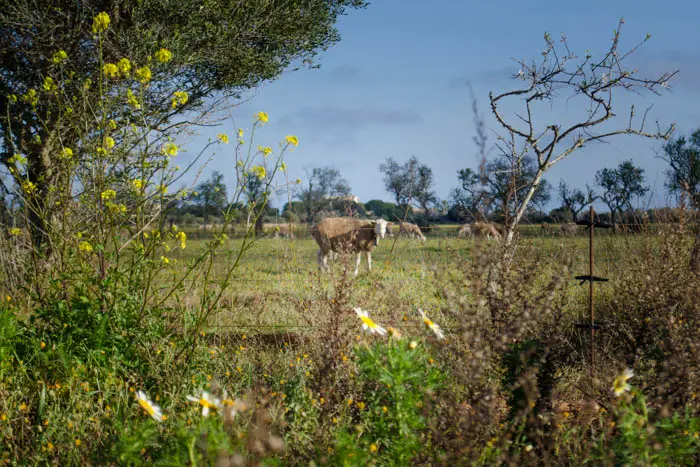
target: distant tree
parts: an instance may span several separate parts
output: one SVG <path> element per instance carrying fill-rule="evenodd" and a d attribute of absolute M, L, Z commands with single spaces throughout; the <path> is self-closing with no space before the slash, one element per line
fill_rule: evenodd
<path fill-rule="evenodd" d="M 380 164 L 380 170 L 384 175 L 385 188 L 387 192 L 391 193 L 395 200 L 397 205 L 405 209 L 412 201 L 419 207 L 427 211 L 437 200 L 437 195 L 433 189 L 434 181 L 432 170 L 428 166 L 421 164 L 414 155 L 406 163 L 401 164 L 391 158 L 387 158 L 384 162 Z"/>
<path fill-rule="evenodd" d="M 492 202 L 490 195 L 487 188 L 483 182 L 483 176 L 470 168 L 458 170 L 457 176 L 461 186 L 451 191 L 451 197 L 453 204 L 457 211 L 463 213 L 458 216 L 471 221 L 487 219 Z"/>
<path fill-rule="evenodd" d="M 620 114 L 613 98 L 621 91 L 639 94 L 645 91 L 656 94 L 666 87 L 675 73 L 664 73 L 652 78 L 641 77 L 628 60 L 650 36 L 627 50 L 620 50 L 620 32 L 624 21 L 620 20 L 609 46 L 600 57 L 594 58 L 590 53 L 576 54 L 570 48 L 564 35 L 559 41 L 545 33 L 545 47 L 538 60 L 518 59 L 520 70 L 513 77 L 522 84 L 498 94 L 490 93 L 490 105 L 495 118 L 505 131 L 499 138 L 497 145 L 502 153 L 510 155 L 511 159 L 534 157 L 535 172 L 518 198 L 514 214 L 507 222 L 506 246 L 512 243 L 516 226 L 525 214 L 546 172 L 579 149 L 590 143 L 606 140 L 616 135 L 629 134 L 645 137 L 667 139 L 673 130 L 672 126 L 665 131 L 647 132 L 644 127 L 648 111 L 639 112 L 633 105 L 625 117 L 614 118 Z M 582 109 L 579 116 L 569 113 L 568 124 L 562 126 L 559 116 L 549 110 L 559 101 L 576 103 L 574 109 Z M 518 105 L 522 108 L 514 110 L 513 105 Z M 513 101 L 512 106 L 505 103 L 509 100 Z M 509 114 L 504 113 L 504 108 L 509 109 Z"/>
<path fill-rule="evenodd" d="M 687 198 L 690 204 L 696 209 L 700 209 L 700 129 L 696 129 L 688 139 L 682 136 L 669 142 L 663 146 L 663 155 L 661 156 L 669 165 L 667 172 L 667 180 L 666 185 L 670 192 L 677 195 L 684 194 Z"/>
<path fill-rule="evenodd" d="M 516 215 L 524 199 L 529 195 L 529 201 L 536 206 L 546 204 L 550 198 L 551 185 L 544 183 L 544 180 L 540 180 L 534 192 L 530 194 L 533 179 L 537 176 L 538 168 L 535 158 L 528 156 L 513 159 L 508 154 L 503 154 L 488 162 L 486 168 L 486 184 L 490 200 L 493 205 L 494 214 L 501 216 L 506 224 L 510 223 L 512 218 Z"/>
<path fill-rule="evenodd" d="M 363 204 L 364 205 L 365 210 L 371 212 L 372 217 L 381 218 L 391 221 L 397 221 L 402 220 L 406 210 L 401 210 L 396 204 L 379 200 L 371 200 Z"/>
<path fill-rule="evenodd" d="M 567 208 L 572 213 L 572 221 L 575 223 L 579 213 L 584 207 L 590 203 L 590 202 L 582 190 L 570 188 L 562 178 L 561 178 L 558 189 L 558 195 L 563 207 Z"/>
<path fill-rule="evenodd" d="M 204 181 L 197 185 L 194 192 L 191 197 L 191 201 L 200 207 L 202 215 L 204 219 L 204 226 L 206 226 L 210 215 L 218 216 L 222 213 L 227 204 L 228 199 L 226 186 L 224 182 L 224 178 L 222 173 L 218 171 L 213 171 L 209 180 Z"/>
<path fill-rule="evenodd" d="M 432 169 L 425 165 L 419 165 L 417 167 L 417 173 L 416 182 L 413 186 L 413 198 L 418 207 L 424 210 L 427 216 L 430 208 L 435 206 L 438 201 L 437 193 L 433 189 L 435 184 Z"/>
<path fill-rule="evenodd" d="M 664 153 L 662 157 L 669 165 L 667 172 L 668 179 L 666 185 L 670 192 L 678 195 L 682 194 L 686 196 L 692 207 L 700 211 L 700 129 L 696 129 L 691 135 L 687 141 L 683 136 L 668 143 L 663 148 Z M 694 247 L 691 253 L 690 267 L 696 274 L 700 274 L 700 228 L 697 228 Z"/>
<path fill-rule="evenodd" d="M 307 186 L 299 188 L 295 196 L 302 204 L 306 221 L 310 223 L 314 222 L 320 212 L 332 206 L 332 197 L 345 196 L 350 195 L 351 189 L 346 179 L 342 177 L 339 171 L 332 167 L 325 167 L 321 168 L 313 168 L 310 174 L 307 171 Z"/>
<path fill-rule="evenodd" d="M 620 163 L 616 169 L 604 168 L 596 173 L 596 182 L 602 189 L 600 199 L 610 208 L 611 220 L 614 226 L 616 226 L 617 220 L 623 211 L 633 211 L 632 202 L 633 197 L 638 196 L 642 196 L 650 190 L 644 183 L 644 169 L 635 166 L 631 159 Z"/>

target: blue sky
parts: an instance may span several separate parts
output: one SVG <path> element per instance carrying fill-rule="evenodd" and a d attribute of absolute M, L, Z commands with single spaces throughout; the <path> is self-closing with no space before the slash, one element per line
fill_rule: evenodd
<path fill-rule="evenodd" d="M 477 165 L 470 95 L 466 83 L 470 81 L 485 117 L 492 143 L 499 128 L 488 109 L 488 92 L 499 92 L 512 86 L 511 75 L 519 69 L 513 58 L 535 59 L 543 48 L 543 33 L 550 32 L 555 38 L 564 32 L 573 51 L 582 54 L 587 48 L 596 56 L 604 51 L 621 16 L 626 19 L 621 42 L 630 47 L 650 33 L 653 37 L 636 55 L 635 64 L 648 73 L 681 70 L 663 97 L 638 96 L 621 98 L 619 114 L 626 113 L 631 102 L 639 108 L 654 104 L 650 118 L 666 125 L 675 122 L 680 135 L 700 126 L 700 27 L 700 2 L 604 1 L 509 1 L 471 2 L 460 0 L 387 0 L 374 2 L 365 10 L 353 11 L 337 23 L 343 39 L 319 58 L 321 69 L 289 72 L 248 95 L 246 101 L 228 111 L 231 117 L 220 129 L 205 129 L 191 144 L 190 153 L 221 130 L 233 134 L 235 127 L 250 128 L 253 113 L 264 109 L 271 120 L 257 135 L 256 144 L 275 146 L 287 133 L 299 136 L 300 146 L 286 157 L 291 179 L 304 178 L 306 169 L 332 165 L 344 175 L 361 202 L 376 198 L 390 200 L 377 166 L 388 156 L 404 162 L 413 155 L 433 169 L 438 195 L 444 200 L 457 185 L 456 170 Z M 595 171 L 631 158 L 646 171 L 647 181 L 656 193 L 652 204 L 663 204 L 667 197 L 664 190 L 664 163 L 656 157 L 662 143 L 638 138 L 620 137 L 607 143 L 588 146 L 553 168 L 546 178 L 555 186 L 561 177 L 577 188 L 594 183 Z M 229 185 L 233 183 L 231 146 L 221 146 L 203 173 L 205 177 L 213 168 L 223 172 Z M 547 125 L 571 117 L 575 109 L 559 106 L 547 118 Z M 287 195 L 274 203 L 280 208 Z"/>

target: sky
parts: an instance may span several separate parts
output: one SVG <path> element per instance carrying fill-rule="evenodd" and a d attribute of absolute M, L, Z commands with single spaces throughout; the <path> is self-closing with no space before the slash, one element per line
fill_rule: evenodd
<path fill-rule="evenodd" d="M 653 37 L 636 52 L 632 61 L 646 77 L 667 71 L 680 70 L 663 96 L 620 95 L 618 115 L 626 115 L 632 103 L 640 110 L 653 104 L 647 123 L 654 129 L 656 120 L 662 125 L 676 124 L 676 135 L 686 135 L 700 125 L 700 33 L 697 23 L 700 14 L 700 1 L 671 1 L 660 3 L 647 0 L 529 1 L 496 0 L 487 2 L 470 2 L 462 0 L 385 0 L 372 2 L 366 10 L 352 10 L 337 23 L 342 40 L 319 57 L 320 69 L 291 71 L 253 91 L 226 112 L 229 118 L 218 128 L 205 128 L 189 144 L 189 158 L 220 131 L 233 135 L 236 128 L 243 128 L 248 137 L 255 112 L 266 111 L 270 121 L 256 133 L 254 144 L 274 146 L 290 133 L 299 137 L 299 146 L 285 156 L 291 180 L 302 178 L 314 167 L 334 166 L 348 181 L 354 194 L 364 202 L 373 199 L 392 200 L 385 190 L 379 165 L 388 156 L 402 162 L 413 156 L 433 169 L 438 197 L 449 200 L 450 189 L 457 187 L 457 170 L 478 166 L 469 83 L 485 118 L 490 144 L 502 131 L 488 108 L 488 95 L 512 88 L 519 67 L 514 59 L 536 59 L 544 47 L 543 33 L 548 32 L 556 38 L 565 33 L 572 51 L 581 55 L 588 49 L 596 57 L 605 51 L 621 17 L 625 20 L 621 37 L 621 48 L 632 47 L 650 33 Z M 662 142 L 635 137 L 621 136 L 602 144 L 589 145 L 552 168 L 545 177 L 555 187 L 561 178 L 576 189 L 595 184 L 595 172 L 630 158 L 643 169 L 653 194 L 637 204 L 657 206 L 670 202 L 664 188 L 665 163 L 658 158 Z M 229 188 L 234 184 L 232 145 L 218 147 L 199 177 L 206 177 L 213 169 L 223 172 Z M 543 126 L 574 118 L 581 110 L 562 101 L 537 119 Z M 286 193 L 272 204 L 280 208 L 288 198 Z M 550 208 L 558 206 L 555 193 Z M 517 106 L 507 106 L 506 112 L 516 110 Z"/>

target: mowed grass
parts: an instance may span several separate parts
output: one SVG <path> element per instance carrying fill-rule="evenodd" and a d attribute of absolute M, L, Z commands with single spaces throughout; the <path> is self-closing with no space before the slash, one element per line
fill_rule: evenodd
<path fill-rule="evenodd" d="M 456 238 L 450 228 L 444 227 L 432 231 L 425 242 L 397 237 L 384 239 L 373 252 L 373 270 L 368 272 L 366 259 L 363 254 L 358 277 L 352 278 L 355 261 L 354 255 L 342 257 L 334 263 L 330 274 L 320 273 L 317 263 L 318 246 L 310 236 L 302 236 L 295 239 L 263 237 L 254 241 L 237 266 L 217 308 L 208 323 L 210 331 L 260 333 L 292 331 L 299 332 L 314 326 L 314 317 L 310 310 L 321 301 L 334 301 L 344 268 L 349 269 L 349 303 L 369 310 L 385 324 L 400 327 L 417 323 L 410 315 L 417 308 L 428 310 L 438 319 L 445 306 L 441 294 L 443 273 L 458 275 L 460 270 L 455 266 L 460 262 L 471 261 L 475 250 L 498 250 L 498 242 Z M 523 258 L 562 274 L 568 274 L 570 282 L 568 308 L 574 313 L 585 313 L 588 287 L 579 287 L 573 276 L 588 274 L 588 237 L 583 234 L 572 237 L 534 235 L 540 226 L 531 226 L 531 231 L 523 234 L 516 252 L 516 262 Z M 613 280 L 620 274 L 620 260 L 637 253 L 642 246 L 648 247 L 649 242 L 641 242 L 641 236 L 617 236 L 606 235 L 595 238 L 595 274 Z M 233 263 L 244 241 L 241 237 L 227 240 L 218 250 L 212 268 L 212 278 L 221 279 Z M 186 250 L 172 253 L 178 261 L 175 268 L 185 266 L 202 251 L 209 240 L 205 238 L 190 239 Z M 200 307 L 200 294 L 195 293 L 179 298 L 181 305 Z M 599 285 L 598 293 L 605 294 L 605 285 Z"/>

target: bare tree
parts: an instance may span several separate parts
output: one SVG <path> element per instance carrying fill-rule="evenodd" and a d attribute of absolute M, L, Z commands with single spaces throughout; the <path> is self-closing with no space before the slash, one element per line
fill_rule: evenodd
<path fill-rule="evenodd" d="M 583 57 L 577 56 L 570 50 L 564 35 L 558 45 L 548 33 L 544 37 L 546 46 L 539 61 L 518 60 L 521 70 L 513 77 L 524 84 L 514 90 L 489 95 L 492 112 L 499 123 L 506 131 L 506 135 L 500 137 L 497 145 L 502 152 L 517 160 L 531 154 L 536 158 L 537 170 L 524 197 L 518 200 L 518 206 L 513 217 L 507 221 L 506 247 L 512 244 L 515 231 L 539 185 L 544 174 L 555 165 L 588 143 L 606 140 L 613 136 L 626 134 L 651 138 L 668 139 L 673 131 L 674 125 L 663 131 L 657 126 L 657 131 L 651 132 L 644 129 L 650 107 L 639 116 L 633 104 L 625 119 L 617 118 L 613 98 L 621 91 L 629 91 L 638 94 L 649 92 L 657 95 L 668 86 L 668 82 L 677 72 L 665 73 L 653 78 L 640 77 L 629 63 L 629 59 L 651 36 L 646 36 L 641 42 L 627 50 L 620 50 L 620 32 L 625 20 L 620 20 L 610 45 L 602 56 L 596 59 L 587 50 Z M 554 121 L 540 121 L 538 104 L 552 105 L 559 99 L 566 99 L 569 107 L 579 105 L 586 110 L 572 123 L 563 126 Z M 518 99 L 522 106 L 522 111 L 506 117 L 500 106 L 509 99 Z"/>

